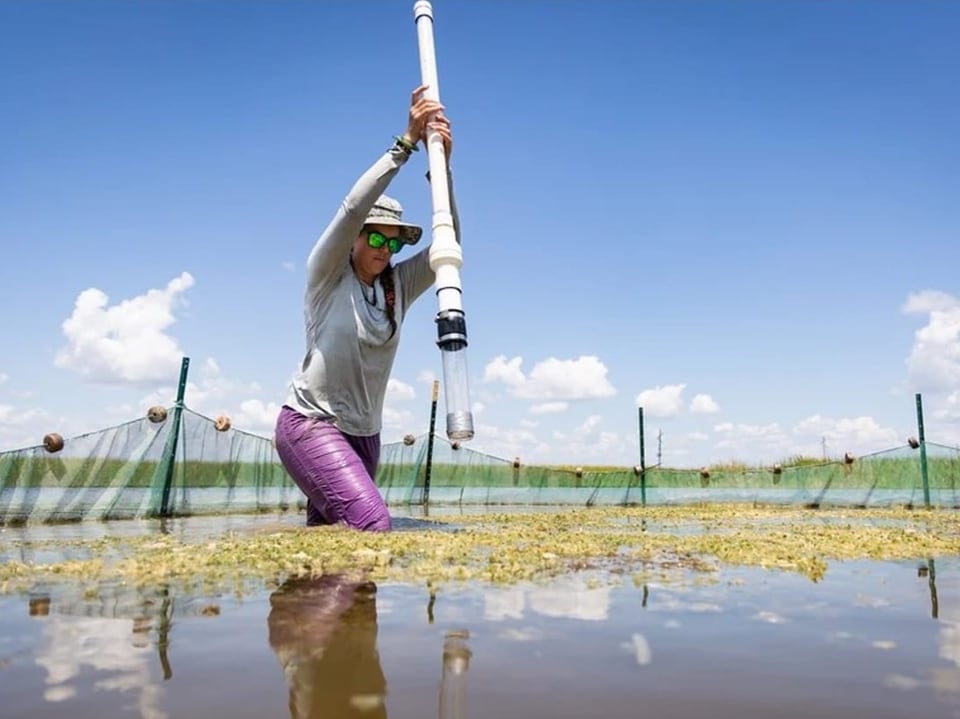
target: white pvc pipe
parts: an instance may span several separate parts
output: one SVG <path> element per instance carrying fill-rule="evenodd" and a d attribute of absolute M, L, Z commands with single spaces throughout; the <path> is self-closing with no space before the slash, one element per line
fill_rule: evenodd
<path fill-rule="evenodd" d="M 429 254 L 429 263 L 434 272 L 439 309 L 437 317 L 438 341 L 442 356 L 447 414 L 447 435 L 452 440 L 469 440 L 474 436 L 472 413 L 470 405 L 466 358 L 467 337 L 463 311 L 460 272 L 463 263 L 461 248 L 457 240 L 450 204 L 450 195 L 446 167 L 446 155 L 442 136 L 434 130 L 428 130 L 426 140 L 428 152 L 433 213 L 432 218 L 432 239 Z M 425 96 L 440 102 L 439 84 L 434 45 L 432 4 L 427 0 L 418 0 L 414 6 L 414 17 L 417 30 L 422 84 L 427 85 Z"/>
<path fill-rule="evenodd" d="M 429 254 L 431 267 L 437 276 L 439 310 L 462 309 L 461 290 L 459 271 L 462 266 L 462 254 L 460 246 L 457 242 L 450 205 L 443 138 L 434 130 L 428 130 L 426 141 L 428 149 L 433 212 L 432 219 L 433 236 Z M 418 0 L 413 7 L 418 37 L 422 84 L 428 85 L 424 96 L 440 102 L 439 83 L 435 55 L 432 6 L 428 0 Z"/>

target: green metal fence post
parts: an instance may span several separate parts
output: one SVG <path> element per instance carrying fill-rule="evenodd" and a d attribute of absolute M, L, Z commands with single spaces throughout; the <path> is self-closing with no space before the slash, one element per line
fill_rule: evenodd
<path fill-rule="evenodd" d="M 160 517 L 168 517 L 172 513 L 168 503 L 174 475 L 175 459 L 178 443 L 187 377 L 189 365 L 189 358 L 183 356 L 181 366 L 177 395 L 173 411 L 173 417 L 170 431 L 164 451 L 163 462 L 165 463 L 164 482 L 160 511 Z"/>
<path fill-rule="evenodd" d="M 645 439 L 643 408 L 638 407 L 639 415 L 638 419 L 639 423 L 639 437 L 640 459 L 640 473 L 641 495 L 641 502 L 644 507 L 646 504 L 646 479 L 645 456 Z"/>
<path fill-rule="evenodd" d="M 918 434 L 920 454 L 921 475 L 925 507 L 930 509 L 930 496 L 927 459 L 925 441 L 925 437 L 921 393 L 916 393 L 916 403 L 918 427 Z"/>
<path fill-rule="evenodd" d="M 429 495 L 432 467 L 432 462 L 434 439 L 439 386 L 439 381 L 434 380 L 433 387 L 431 413 L 427 452 L 423 495 L 422 500 L 422 505 L 427 506 L 429 499 Z"/>

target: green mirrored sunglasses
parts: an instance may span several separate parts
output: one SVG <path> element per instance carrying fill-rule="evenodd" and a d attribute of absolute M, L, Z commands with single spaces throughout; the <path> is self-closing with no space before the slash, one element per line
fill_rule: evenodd
<path fill-rule="evenodd" d="M 381 233 L 376 231 L 368 231 L 367 236 L 367 240 L 368 244 L 371 248 L 378 249 L 386 245 L 391 254 L 397 253 L 402 247 L 404 243 L 400 237 L 388 237 Z"/>

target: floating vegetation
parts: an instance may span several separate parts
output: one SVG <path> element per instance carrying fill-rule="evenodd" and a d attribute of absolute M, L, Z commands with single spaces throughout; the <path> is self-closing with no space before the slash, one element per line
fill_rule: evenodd
<path fill-rule="evenodd" d="M 701 505 L 647 508 L 582 508 L 545 513 L 495 513 L 430 519 L 434 527 L 371 534 L 338 527 L 272 527 L 267 530 L 227 531 L 218 537 L 187 540 L 164 534 L 71 541 L 13 541 L 20 559 L 0 564 L 0 593 L 22 592 L 40 583 L 62 580 L 85 583 L 116 582 L 139 586 L 176 583 L 209 592 L 276 584 L 291 576 L 317 576 L 330 573 L 353 574 L 364 580 L 425 582 L 429 584 L 469 581 L 503 584 L 546 579 L 573 572 L 591 571 L 614 576 L 654 576 L 665 570 L 710 576 L 723 564 L 799 572 L 815 581 L 823 577 L 831 560 L 870 559 L 874 560 L 915 559 L 960 555 L 960 514 L 946 510 L 872 509 L 814 510 L 746 505 Z M 33 553 L 61 553 L 63 561 L 33 562 L 26 558 Z"/>

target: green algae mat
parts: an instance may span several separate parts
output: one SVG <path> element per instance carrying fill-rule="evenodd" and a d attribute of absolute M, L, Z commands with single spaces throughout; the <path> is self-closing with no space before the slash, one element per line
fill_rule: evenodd
<path fill-rule="evenodd" d="M 921 559 L 960 556 L 960 514 L 951 510 L 863 509 L 793 509 L 727 505 L 644 508 L 590 508 L 529 513 L 493 513 L 433 518 L 412 528 L 384 533 L 365 533 L 339 527 L 305 528 L 278 523 L 187 540 L 162 533 L 92 539 L 7 540 L 5 548 L 7 559 L 0 567 L 0 593 L 22 592 L 39 585 L 60 582 L 84 583 L 94 595 L 102 582 L 141 586 L 173 583 L 204 592 L 242 592 L 276 584 L 290 577 L 347 574 L 371 581 L 425 582 L 434 586 L 452 582 L 483 582 L 498 585 L 545 579 L 588 569 L 597 576 L 642 582 L 675 570 L 710 578 L 725 564 L 798 572 L 815 582 L 824 576 L 831 560 L 874 560 Z"/>

